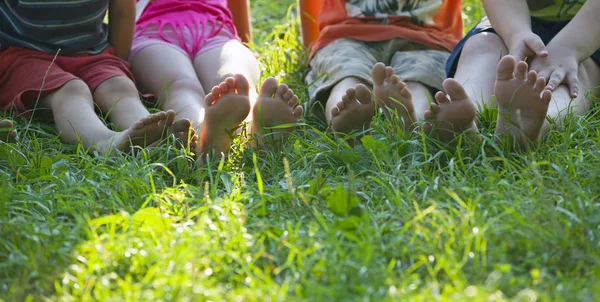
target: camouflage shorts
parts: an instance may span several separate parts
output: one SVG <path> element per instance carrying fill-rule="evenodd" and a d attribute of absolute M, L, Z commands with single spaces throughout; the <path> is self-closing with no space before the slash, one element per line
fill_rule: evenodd
<path fill-rule="evenodd" d="M 371 71 L 376 62 L 381 62 L 394 68 L 396 73 L 402 80 L 418 82 L 437 90 L 441 90 L 442 82 L 446 76 L 445 65 L 450 53 L 445 51 L 436 50 L 402 39 L 395 39 L 378 42 L 364 42 L 348 39 L 338 39 L 321 49 L 315 54 L 310 63 L 310 69 L 305 79 L 308 86 L 311 105 L 316 101 L 326 102 L 331 89 L 344 78 L 351 77 L 359 78 L 372 85 Z"/>

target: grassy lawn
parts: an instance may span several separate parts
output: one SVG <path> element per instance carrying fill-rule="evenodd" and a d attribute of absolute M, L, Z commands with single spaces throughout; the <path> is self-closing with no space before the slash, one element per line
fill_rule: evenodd
<path fill-rule="evenodd" d="M 245 149 L 237 141 L 231 159 L 199 166 L 183 152 L 168 147 L 109 158 L 89 157 L 81 148 L 62 145 L 51 125 L 18 120 L 21 139 L 16 145 L 0 144 L 0 300 L 116 300 L 139 301 L 155 300 L 318 301 L 361 300 L 598 301 L 600 292 L 600 105 L 591 112 L 554 129 L 540 142 L 536 152 L 515 153 L 493 143 L 494 111 L 482 113 L 483 138 L 479 144 L 446 149 L 420 134 L 396 134 L 387 120 L 377 117 L 371 134 L 362 138 L 363 145 L 353 149 L 323 134 L 324 125 L 309 115 L 281 151 Z M 273 75 L 286 82 L 305 100 L 307 93 L 301 77 L 306 65 L 306 52 L 299 43 L 294 11 L 285 9 L 296 1 L 253 0 L 256 52 L 260 54 L 263 77 Z M 466 24 L 473 24 L 481 10 L 473 0 L 464 1 Z"/>

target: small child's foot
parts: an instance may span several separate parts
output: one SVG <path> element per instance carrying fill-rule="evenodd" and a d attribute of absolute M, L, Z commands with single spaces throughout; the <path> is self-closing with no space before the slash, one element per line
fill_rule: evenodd
<path fill-rule="evenodd" d="M 446 79 L 443 83 L 444 90 L 448 95 L 440 91 L 435 96 L 437 104 L 431 104 L 431 110 L 424 111 L 424 119 L 434 121 L 428 122 L 424 122 L 422 126 L 425 133 L 430 134 L 444 142 L 448 142 L 454 139 L 456 135 L 469 130 L 470 138 L 475 139 L 474 134 L 478 131 L 475 123 L 476 111 L 476 106 L 469 98 L 462 85 L 454 79 Z"/>
<path fill-rule="evenodd" d="M 370 127 L 370 123 L 374 115 L 374 105 L 372 99 L 371 93 L 365 85 L 361 84 L 357 84 L 354 88 L 348 89 L 346 93 L 342 98 L 342 102 L 340 102 L 332 110 L 332 119 L 330 123 L 330 129 L 335 133 L 337 137 L 343 137 L 344 134 L 349 134 L 355 131 L 361 131 Z M 354 145 L 354 141 L 349 141 L 350 145 Z"/>
<path fill-rule="evenodd" d="M 169 111 L 152 114 L 135 123 L 127 129 L 98 142 L 96 150 L 101 154 L 110 153 L 115 150 L 120 151 L 129 151 L 131 147 L 140 147 L 144 148 L 149 146 L 156 142 L 161 140 L 164 134 L 164 129 L 170 127 L 174 116 L 174 111 Z"/>
<path fill-rule="evenodd" d="M 213 149 L 217 155 L 227 152 L 231 145 L 232 141 L 232 134 L 240 125 L 248 115 L 250 110 L 249 84 L 246 78 L 242 75 L 237 74 L 233 77 L 228 78 L 218 86 L 215 86 L 212 90 L 205 98 L 206 113 L 204 121 L 201 127 L 199 138 L 200 142 L 198 147 L 200 155 L 205 155 Z"/>
<path fill-rule="evenodd" d="M 411 93 L 404 82 L 402 82 L 398 76 L 394 74 L 393 68 L 387 67 L 382 63 L 377 63 L 372 70 L 373 85 L 374 90 L 375 100 L 382 109 L 386 117 L 390 119 L 395 115 L 389 110 L 395 110 L 398 117 L 402 119 L 404 126 L 404 130 L 412 130 L 416 118 Z"/>
<path fill-rule="evenodd" d="M 17 131 L 10 129 L 14 127 L 13 123 L 9 120 L 1 120 L 0 123 L 0 141 L 7 142 L 12 142 L 17 136 Z"/>
<path fill-rule="evenodd" d="M 168 130 L 169 133 L 174 135 L 175 138 L 182 148 L 190 147 L 190 150 L 195 150 L 195 144 L 197 141 L 197 137 L 195 129 L 193 129 L 191 120 L 186 119 L 180 119 L 182 120 L 175 121 L 172 125 Z"/>
<path fill-rule="evenodd" d="M 297 106 L 299 102 L 298 98 L 290 88 L 285 84 L 279 85 L 275 78 L 267 78 L 263 83 L 256 103 L 253 109 L 252 128 L 252 134 L 259 137 L 259 141 L 263 143 L 270 140 L 278 141 L 286 136 L 294 129 L 295 125 L 303 112 L 303 106 Z M 275 133 L 274 137 L 264 138 L 260 138 L 266 132 Z"/>
<path fill-rule="evenodd" d="M 521 148 L 528 148 L 529 142 L 534 141 L 538 138 L 546 118 L 548 107 L 552 97 L 552 93 L 545 89 L 545 79 L 539 78 L 535 71 L 528 71 L 528 64 L 522 61 L 517 64 L 515 58 L 509 55 L 502 58 L 499 63 L 497 69 L 497 79 L 495 85 L 494 92 L 498 106 L 498 113 L 496 134 L 501 135 L 507 134 L 515 140 Z"/>

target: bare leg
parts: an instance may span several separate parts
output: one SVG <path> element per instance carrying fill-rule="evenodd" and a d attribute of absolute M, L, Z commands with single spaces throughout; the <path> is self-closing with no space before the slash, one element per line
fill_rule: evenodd
<path fill-rule="evenodd" d="M 93 94 L 94 101 L 98 105 L 102 112 L 108 115 L 109 120 L 121 129 L 125 129 L 141 119 L 149 115 L 147 108 L 141 102 L 138 91 L 134 84 L 128 77 L 118 76 L 109 79 L 100 85 Z"/>
<path fill-rule="evenodd" d="M 101 154 L 110 153 L 115 150 L 127 151 L 131 146 L 145 147 L 159 140 L 162 135 L 162 128 L 168 125 L 167 114 L 163 112 L 146 116 L 135 122 L 123 132 L 115 132 L 108 129 L 95 113 L 92 95 L 85 83 L 79 80 L 74 80 L 67 83 L 57 91 L 41 99 L 41 104 L 51 109 L 62 140 L 68 144 L 76 144 L 81 142 L 84 147 L 91 152 L 96 151 Z"/>
<path fill-rule="evenodd" d="M 17 131 L 10 129 L 14 127 L 13 123 L 9 120 L 0 120 L 0 141 L 6 142 L 10 142 L 14 140 L 17 136 Z"/>
<path fill-rule="evenodd" d="M 530 141 L 535 141 L 539 136 L 548 111 L 548 106 L 552 97 L 552 93 L 547 90 L 543 90 L 545 86 L 545 80 L 538 77 L 536 71 L 528 71 L 528 65 L 524 62 L 517 63 L 514 57 L 509 55 L 502 58 L 498 64 L 497 73 L 497 77 L 494 91 L 498 105 L 498 113 L 496 134 L 501 135 L 508 134 L 510 138 L 514 139 L 521 148 L 527 148 Z"/>
<path fill-rule="evenodd" d="M 327 122 L 330 126 L 330 130 L 343 136 L 352 132 L 364 130 L 370 127 L 370 123 L 375 113 L 375 110 L 371 95 L 364 82 L 359 78 L 349 77 L 342 80 L 332 88 L 325 107 L 325 114 Z M 361 93 L 360 98 L 356 97 L 356 89 L 359 85 L 367 89 L 368 98 L 363 88 L 360 88 Z M 345 110 L 347 106 L 350 110 Z"/>
<path fill-rule="evenodd" d="M 203 156 L 213 150 L 217 156 L 226 153 L 230 146 L 233 133 L 247 116 L 250 111 L 249 88 L 248 82 L 244 76 L 240 75 L 236 75 L 232 78 L 228 78 L 218 86 L 215 86 L 205 98 L 206 114 L 204 123 L 201 128 L 200 133 L 199 153 Z"/>
<path fill-rule="evenodd" d="M 293 126 L 301 116 L 303 112 L 302 106 L 297 106 L 299 102 L 298 98 L 286 84 L 279 85 L 275 78 L 268 78 L 263 83 L 256 103 L 253 109 L 252 116 L 252 125 L 251 130 L 252 134 L 260 137 L 267 132 L 271 133 L 275 133 L 275 137 L 265 138 L 260 138 L 259 141 L 279 140 L 284 137 L 293 130 Z M 273 127 L 290 125 L 280 129 Z"/>
<path fill-rule="evenodd" d="M 249 96 L 252 109 L 257 100 L 257 87 L 260 74 L 257 61 L 250 50 L 237 40 L 233 40 L 220 47 L 215 48 L 205 52 L 196 57 L 193 63 L 197 75 L 206 91 L 210 91 L 213 87 L 218 86 L 227 78 L 232 77 L 237 74 L 241 74 L 246 78 L 249 85 Z M 244 121 L 250 121 L 252 115 L 249 115 Z"/>
<path fill-rule="evenodd" d="M 496 69 L 501 54 L 507 54 L 508 50 L 501 38 L 497 35 L 492 33 L 481 33 L 468 40 L 461 54 L 454 79 L 446 79 L 443 84 L 445 94 L 439 91 L 435 98 L 438 104 L 432 104 L 431 110 L 427 110 L 423 117 L 430 121 L 423 124 L 424 131 L 446 142 L 451 141 L 456 135 L 466 131 L 471 132 L 477 132 L 476 117 L 476 110 L 482 110 L 486 107 L 493 107 L 492 100 L 493 89 L 496 78 L 496 73 L 488 71 Z"/>
<path fill-rule="evenodd" d="M 205 110 L 204 103 L 205 91 L 200 82 L 190 59 L 180 52 L 166 45 L 153 45 L 143 49 L 132 58 L 132 71 L 142 91 L 150 93 L 156 96 L 163 110 L 174 110 L 176 114 L 175 126 L 183 126 L 173 130 L 179 139 L 183 139 L 189 135 L 188 130 L 182 120 L 189 120 L 194 129 L 198 129 L 204 120 Z"/>

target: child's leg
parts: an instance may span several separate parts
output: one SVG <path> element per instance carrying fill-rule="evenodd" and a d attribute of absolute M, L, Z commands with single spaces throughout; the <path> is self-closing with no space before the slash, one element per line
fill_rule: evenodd
<path fill-rule="evenodd" d="M 62 140 L 69 144 L 77 144 L 80 140 L 82 145 L 91 152 L 96 151 L 101 154 L 108 153 L 114 150 L 126 150 L 131 146 L 139 146 L 144 147 L 155 142 L 160 139 L 167 119 L 167 114 L 163 112 L 146 116 L 135 122 L 123 132 L 115 132 L 108 129 L 95 113 L 92 95 L 87 85 L 82 80 L 73 80 L 68 82 L 56 91 L 45 97 L 41 98 L 40 104 L 51 109 Z"/>
<path fill-rule="evenodd" d="M 496 106 L 491 103 L 496 75 L 495 71 L 501 55 L 508 53 L 508 49 L 500 37 L 494 33 L 482 32 L 468 39 L 461 53 L 454 79 L 446 79 L 443 84 L 445 93 L 438 93 L 435 97 L 438 104 L 432 106 L 432 110 L 426 112 L 424 118 L 430 120 L 435 119 L 435 122 L 428 122 L 423 125 L 424 131 L 432 134 L 445 141 L 451 141 L 456 134 L 466 130 L 476 132 L 477 128 L 475 121 L 476 110 L 482 110 L 485 106 L 489 107 Z"/>
<path fill-rule="evenodd" d="M 9 130 L 14 127 L 13 123 L 9 120 L 0 120 L 0 141 L 2 141 L 6 142 L 11 141 L 15 138 L 17 137 L 17 132 L 14 130 Z"/>
<path fill-rule="evenodd" d="M 235 75 L 241 75 L 247 79 L 249 90 L 247 100 L 243 100 L 238 92 L 236 99 L 240 102 L 248 102 L 249 108 L 253 108 L 253 114 L 245 117 L 246 122 L 254 121 L 250 125 L 252 133 L 260 136 L 268 128 L 285 124 L 295 124 L 302 113 L 302 107 L 295 107 L 298 103 L 297 97 L 293 93 L 285 84 L 279 85 L 274 78 L 266 79 L 261 88 L 261 92 L 258 96 L 256 90 L 259 75 L 258 64 L 252 52 L 237 40 L 230 40 L 224 44 L 200 54 L 194 61 L 195 68 L 199 78 L 205 89 L 212 87 L 218 87 L 225 84 L 225 79 L 231 79 Z M 210 131 L 218 131 L 220 136 L 230 135 L 223 131 L 232 129 L 220 129 L 220 125 L 207 125 L 206 129 L 213 129 Z M 231 112 L 239 113 L 247 108 L 245 104 L 240 104 L 233 106 L 236 103 L 230 102 L 232 105 Z M 223 114 L 216 107 L 208 107 L 206 115 Z M 202 137 L 215 136 L 215 134 L 210 134 L 201 129 L 201 141 L 209 142 Z M 221 90 L 222 102 L 234 94 L 225 94 Z M 291 131 L 291 128 L 279 130 L 283 132 Z M 239 120 L 236 126 L 244 120 Z M 216 150 L 222 149 L 219 145 Z"/>
<path fill-rule="evenodd" d="M 498 120 L 496 133 L 500 135 L 507 134 L 512 138 L 523 148 L 527 148 L 530 141 L 534 141 L 549 131 L 549 125 L 545 117 L 549 116 L 560 125 L 569 114 L 579 116 L 590 109 L 590 101 L 584 93 L 572 100 L 566 85 L 561 85 L 552 93 L 544 89 L 546 80 L 538 77 L 536 71 L 528 71 L 528 65 L 524 62 L 518 62 L 511 56 L 504 56 L 498 65 L 496 82 L 494 92 L 498 106 Z M 596 63 L 589 59 L 580 64 L 578 77 L 581 91 L 588 91 L 600 84 L 600 69 Z"/>
<path fill-rule="evenodd" d="M 204 105 L 204 98 L 206 94 L 199 80 L 193 65 L 188 56 L 168 45 L 160 44 L 156 44 L 144 48 L 132 57 L 132 71 L 142 91 L 155 95 L 164 110 L 174 110 L 177 114 L 176 120 L 187 119 L 191 121 L 194 128 L 198 130 L 204 119 L 205 110 Z"/>

